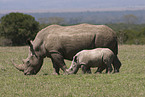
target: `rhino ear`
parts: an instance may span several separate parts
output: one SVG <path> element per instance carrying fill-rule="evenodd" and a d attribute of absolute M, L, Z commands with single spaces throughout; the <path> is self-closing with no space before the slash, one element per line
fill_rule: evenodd
<path fill-rule="evenodd" d="M 32 41 L 28 39 L 26 42 L 27 42 L 30 47 L 30 50 L 33 51 L 34 51 Z"/>
<path fill-rule="evenodd" d="M 74 62 L 77 62 L 77 56 L 74 56 L 73 58 Z"/>
<path fill-rule="evenodd" d="M 26 41 L 30 47 L 31 45 L 32 47 L 32 41 L 30 39 L 26 39 L 28 40 Z"/>
<path fill-rule="evenodd" d="M 30 50 L 34 56 L 35 54 L 36 58 L 37 56 L 34 50 L 33 46 L 32 41 L 28 39 L 27 42 L 30 47 Z"/>

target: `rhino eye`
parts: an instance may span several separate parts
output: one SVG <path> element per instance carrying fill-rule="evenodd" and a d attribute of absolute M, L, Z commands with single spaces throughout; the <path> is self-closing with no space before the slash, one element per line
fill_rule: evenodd
<path fill-rule="evenodd" d="M 70 69 L 73 70 L 73 68 Z"/>
<path fill-rule="evenodd" d="M 30 62 L 31 61 L 27 61 L 26 64 L 29 64 Z"/>

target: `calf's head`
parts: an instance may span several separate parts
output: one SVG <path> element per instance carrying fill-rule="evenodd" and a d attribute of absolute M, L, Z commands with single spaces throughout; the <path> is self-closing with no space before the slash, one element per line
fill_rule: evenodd
<path fill-rule="evenodd" d="M 43 63 L 43 58 L 40 57 L 35 50 L 34 51 L 33 45 L 31 41 L 28 41 L 28 43 L 30 47 L 30 49 L 28 57 L 25 59 L 23 59 L 23 64 L 18 65 L 13 62 L 13 65 L 19 70 L 23 72 L 24 72 L 25 75 L 34 75 L 38 73 Z"/>
<path fill-rule="evenodd" d="M 69 69 L 67 69 L 67 72 L 70 74 L 76 74 L 79 69 L 81 65 L 77 62 L 77 56 L 74 56 L 73 59 L 72 63 Z"/>

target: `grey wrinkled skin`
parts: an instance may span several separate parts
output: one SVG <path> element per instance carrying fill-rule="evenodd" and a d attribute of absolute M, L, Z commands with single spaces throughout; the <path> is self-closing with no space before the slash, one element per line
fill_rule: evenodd
<path fill-rule="evenodd" d="M 97 25 L 85 24 L 81 24 L 79 25 L 70 26 L 66 26 L 52 25 L 47 27 L 38 32 L 38 33 L 35 38 L 34 41 L 28 41 L 29 47 L 29 54 L 27 58 L 23 60 L 23 64 L 17 65 L 18 64 L 14 64 L 14 65 L 18 70 L 23 71 L 25 75 L 34 75 L 38 73 L 43 63 L 43 59 L 46 57 L 47 57 L 51 58 L 53 65 L 54 70 L 54 74 L 59 74 L 60 67 L 63 70 L 65 74 L 66 72 L 67 74 L 66 70 L 67 68 L 63 59 L 72 60 L 74 55 L 80 51 L 85 49 L 89 49 L 100 48 L 100 47 L 104 48 L 108 48 L 112 50 L 114 52 L 115 56 L 113 63 L 114 71 L 115 72 L 119 72 L 119 71 L 121 64 L 117 56 L 118 52 L 118 43 L 117 39 L 116 34 L 113 30 L 108 27 L 104 25 Z M 89 68 L 87 71 L 90 72 L 91 72 Z M 102 69 L 101 68 L 97 70 L 99 71 Z"/>
<path fill-rule="evenodd" d="M 98 67 L 102 68 L 105 67 L 106 69 L 106 73 L 110 73 L 112 72 L 112 68 L 111 64 L 113 63 L 114 57 L 115 55 L 114 54 L 110 49 L 106 48 L 95 48 L 97 49 L 87 50 L 83 50 L 77 53 L 73 58 L 73 59 L 72 63 L 70 67 L 67 71 L 69 74 L 76 74 L 81 66 L 82 70 L 83 71 L 81 72 L 86 73 L 87 69 L 91 68 L 92 67 Z M 103 71 L 95 71 L 100 73 Z"/>

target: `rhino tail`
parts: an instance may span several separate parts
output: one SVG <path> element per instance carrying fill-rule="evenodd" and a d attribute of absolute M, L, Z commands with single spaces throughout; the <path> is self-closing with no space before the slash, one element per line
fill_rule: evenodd
<path fill-rule="evenodd" d="M 115 41 L 116 39 L 112 52 L 113 50 L 113 52 L 116 56 L 118 53 L 118 42 L 116 37 Z"/>

